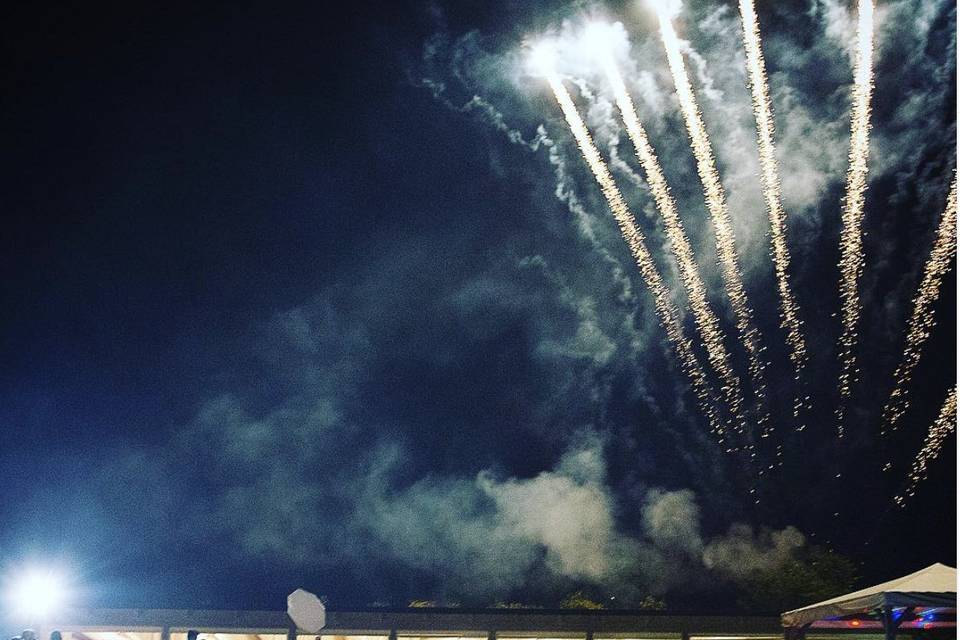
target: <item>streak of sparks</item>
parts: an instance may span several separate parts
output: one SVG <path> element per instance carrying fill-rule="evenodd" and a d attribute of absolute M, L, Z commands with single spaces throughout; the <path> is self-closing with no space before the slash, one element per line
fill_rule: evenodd
<path fill-rule="evenodd" d="M 927 476 L 928 465 L 937 458 L 945 440 L 956 429 L 957 407 L 957 391 L 955 386 L 949 393 L 937 419 L 931 426 L 920 451 L 916 457 L 907 478 L 907 484 L 905 489 L 894 496 L 893 500 L 899 507 L 904 508 L 909 498 L 915 495 L 917 487 Z"/>
<path fill-rule="evenodd" d="M 790 358 L 795 370 L 795 379 L 799 383 L 808 358 L 804 337 L 802 333 L 799 307 L 791 290 L 788 274 L 790 259 L 786 239 L 786 216 L 782 204 L 780 182 L 774 142 L 775 130 L 758 22 L 753 0 L 740 0 L 739 4 L 742 21 L 749 85 L 751 90 L 756 124 L 761 170 L 761 182 L 771 228 L 771 250 L 780 302 L 780 313 L 781 327 L 785 330 L 790 351 Z M 794 402 L 794 418 L 798 417 L 802 404 L 798 396 Z M 801 423 L 797 430 L 804 429 Z"/>
<path fill-rule="evenodd" d="M 646 285 L 653 296 L 658 316 L 679 359 L 683 370 L 689 377 L 701 408 L 709 421 L 711 430 L 723 446 L 725 440 L 725 427 L 721 422 L 713 400 L 714 396 L 708 380 L 692 348 L 691 342 L 685 338 L 667 289 L 646 246 L 644 236 L 637 226 L 634 218 L 570 96 L 558 75 L 549 69 L 546 75 L 551 88 L 584 159 L 591 170 L 630 249 Z"/>
<path fill-rule="evenodd" d="M 921 355 L 922 348 L 936 323 L 934 305 L 939 296 L 942 280 L 956 254 L 957 212 L 957 180 L 955 176 L 951 186 L 945 210 L 939 224 L 932 250 L 925 266 L 923 277 L 917 293 L 913 301 L 913 310 L 909 321 L 905 347 L 902 360 L 894 374 L 895 386 L 884 409 L 881 434 L 885 436 L 888 430 L 896 430 L 898 421 L 909 407 L 908 384 Z"/>
<path fill-rule="evenodd" d="M 840 242 L 841 256 L 839 265 L 841 274 L 840 288 L 842 332 L 839 342 L 839 352 L 841 367 L 839 382 L 840 401 L 836 413 L 838 438 L 844 437 L 844 411 L 857 375 L 855 348 L 857 341 L 857 325 L 861 307 L 858 292 L 858 284 L 864 265 L 862 230 L 863 208 L 867 184 L 871 95 L 872 91 L 873 17 L 873 0 L 858 0 L 857 48 L 854 69 L 855 78 L 851 116 L 851 139 L 845 198 L 842 216 L 843 227 Z"/>
<path fill-rule="evenodd" d="M 695 158 L 707 205 L 715 231 L 717 252 L 726 291 L 734 311 L 739 336 L 745 347 L 749 360 L 749 369 L 757 398 L 762 402 L 767 394 L 759 333 L 754 324 L 738 264 L 733 229 L 726 203 L 724 190 L 717 171 L 711 146 L 683 60 L 677 35 L 672 26 L 668 7 L 657 5 L 661 36 Z M 764 411 L 760 420 L 761 434 L 769 435 L 769 420 Z"/>
<path fill-rule="evenodd" d="M 722 392 L 732 414 L 741 424 L 746 422 L 743 412 L 743 398 L 739 379 L 730 364 L 730 357 L 724 345 L 718 320 L 708 303 L 704 284 L 699 274 L 693 251 L 683 228 L 675 201 L 671 195 L 656 154 L 649 141 L 621 75 L 611 56 L 605 56 L 603 62 L 607 75 L 615 94 L 617 104 L 656 204 L 664 222 L 666 232 L 679 267 L 681 280 L 686 290 L 697 327 L 706 348 L 708 359 L 723 382 Z"/>

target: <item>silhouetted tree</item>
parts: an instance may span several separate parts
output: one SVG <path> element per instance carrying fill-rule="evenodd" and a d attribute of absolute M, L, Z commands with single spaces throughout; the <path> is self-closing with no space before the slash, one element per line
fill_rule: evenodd
<path fill-rule="evenodd" d="M 851 590 L 857 579 L 855 566 L 852 560 L 842 555 L 830 552 L 818 547 L 812 547 L 803 554 L 771 567 L 749 573 L 741 584 L 741 595 L 738 602 L 741 607 L 752 612 L 778 613 L 831 598 Z"/>
<path fill-rule="evenodd" d="M 564 597 L 560 604 L 560 608 L 565 609 L 603 609 L 604 605 L 600 602 L 596 601 L 585 595 L 581 589 Z"/>

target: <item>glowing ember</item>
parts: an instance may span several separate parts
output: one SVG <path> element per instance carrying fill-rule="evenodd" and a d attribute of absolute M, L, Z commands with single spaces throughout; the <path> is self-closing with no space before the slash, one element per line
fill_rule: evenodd
<path fill-rule="evenodd" d="M 666 52 L 671 72 L 703 187 L 705 200 L 710 213 L 715 233 L 718 258 L 727 294 L 733 308 L 739 335 L 749 357 L 749 369 L 757 398 L 762 401 L 765 397 L 766 387 L 764 372 L 765 364 L 762 360 L 759 332 L 754 325 L 737 259 L 733 229 L 726 203 L 724 190 L 716 167 L 712 149 L 681 54 L 679 40 L 672 26 L 669 12 L 660 8 L 658 13 L 661 36 Z M 761 433 L 767 433 L 767 418 L 765 412 L 760 421 Z"/>
<path fill-rule="evenodd" d="M 934 305 L 939 296 L 943 276 L 948 272 L 952 261 L 956 254 L 957 214 L 957 180 L 954 176 L 946 207 L 938 228 L 933 248 L 926 264 L 922 280 L 913 302 L 913 310 L 908 325 L 906 344 L 901 362 L 894 375 L 895 386 L 884 409 L 881 434 L 885 435 L 888 430 L 896 430 L 898 421 L 909 407 L 908 386 L 912 373 L 919 361 L 922 347 L 936 323 Z"/>
<path fill-rule="evenodd" d="M 863 208 L 868 168 L 870 104 L 872 91 L 873 7 L 871 0 L 859 0 L 858 7 L 859 14 L 857 39 L 858 43 L 854 72 L 855 79 L 851 117 L 851 139 L 845 201 L 842 215 L 843 225 L 840 244 L 841 256 L 839 265 L 841 273 L 840 292 L 841 302 L 842 332 L 839 343 L 841 370 L 839 382 L 840 402 L 836 412 L 838 437 L 843 438 L 845 405 L 857 376 L 855 349 L 857 341 L 857 326 L 860 310 L 858 283 L 863 270 L 862 229 Z"/>
<path fill-rule="evenodd" d="M 643 234 L 637 227 L 633 216 L 591 137 L 570 96 L 556 72 L 550 72 L 547 77 L 552 90 L 581 152 L 584 159 L 590 168 L 637 263 L 641 274 L 654 299 L 656 311 L 669 339 L 677 354 L 683 369 L 690 378 L 701 408 L 708 419 L 711 429 L 722 445 L 725 441 L 725 431 L 714 406 L 714 395 L 708 380 L 693 351 L 689 340 L 684 337 L 667 289 L 646 246 Z"/>

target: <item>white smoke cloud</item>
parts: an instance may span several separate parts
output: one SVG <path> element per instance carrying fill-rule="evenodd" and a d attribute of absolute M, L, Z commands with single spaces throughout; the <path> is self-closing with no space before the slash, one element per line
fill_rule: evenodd
<path fill-rule="evenodd" d="M 394 452 L 366 481 L 367 488 L 356 515 L 362 529 L 399 560 L 414 567 L 440 571 L 460 588 L 485 589 L 491 594 L 525 586 L 528 575 L 542 567 L 557 579 L 572 579 L 604 586 L 614 591 L 625 588 L 658 593 L 699 579 L 705 568 L 727 576 L 742 577 L 757 569 L 774 567 L 793 555 L 806 541 L 795 528 L 757 534 L 747 525 L 734 525 L 726 535 L 705 541 L 700 526 L 700 512 L 693 491 L 650 489 L 638 506 L 643 531 L 631 534 L 618 523 L 617 513 L 622 509 L 605 480 L 604 441 L 595 435 L 581 435 L 552 468 L 531 478 L 500 478 L 485 470 L 472 479 L 425 478 L 400 491 L 389 490 L 391 468 L 403 459 Z"/>
<path fill-rule="evenodd" d="M 755 571 L 775 568 L 792 557 L 805 543 L 805 536 L 793 526 L 779 531 L 763 531 L 756 534 L 751 526 L 740 524 L 734 524 L 726 535 L 712 540 L 706 546 L 703 553 L 703 562 L 708 568 L 740 578 L 745 577 Z"/>
<path fill-rule="evenodd" d="M 508 478 L 500 481 L 492 471 L 483 471 L 473 479 L 425 478 L 400 491 L 389 491 L 390 463 L 380 469 L 386 475 L 367 478 L 367 488 L 356 514 L 360 529 L 370 532 L 397 558 L 416 567 L 442 570 L 463 588 L 472 585 L 495 593 L 522 586 L 527 572 L 541 561 L 553 575 L 598 582 L 618 575 L 630 561 L 630 541 L 617 531 L 613 498 L 603 480 L 605 467 L 599 438 L 585 435 L 582 441 L 566 452 L 555 468 L 528 479 Z"/>
<path fill-rule="evenodd" d="M 567 453 L 554 471 L 544 472 L 529 480 L 510 479 L 500 482 L 487 473 L 478 476 L 478 484 L 482 492 L 493 499 L 501 525 L 518 537 L 544 549 L 548 566 L 560 575 L 598 581 L 615 573 L 628 560 L 621 555 L 626 549 L 616 530 L 613 514 L 613 499 L 603 484 L 601 455 L 598 442 L 594 441 Z"/>
<path fill-rule="evenodd" d="M 699 520 L 700 512 L 692 491 L 682 490 L 669 492 L 653 488 L 646 495 L 643 506 L 642 516 L 645 533 L 656 546 L 665 549 L 675 549 L 696 558 L 703 549 Z"/>

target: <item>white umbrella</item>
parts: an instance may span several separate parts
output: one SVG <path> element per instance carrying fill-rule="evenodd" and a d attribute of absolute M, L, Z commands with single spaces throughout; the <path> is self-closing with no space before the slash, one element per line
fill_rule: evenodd
<path fill-rule="evenodd" d="M 287 613 L 299 629 L 312 633 L 317 633 L 325 626 L 326 620 L 325 607 L 321 600 L 314 594 L 299 588 L 287 597 Z"/>

